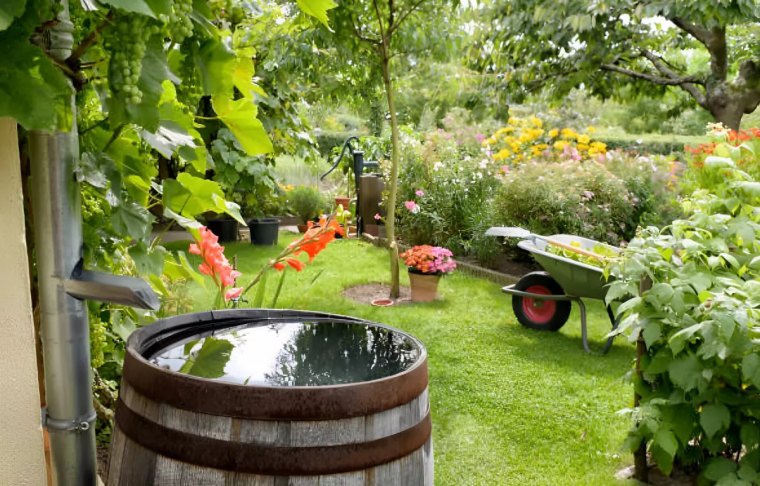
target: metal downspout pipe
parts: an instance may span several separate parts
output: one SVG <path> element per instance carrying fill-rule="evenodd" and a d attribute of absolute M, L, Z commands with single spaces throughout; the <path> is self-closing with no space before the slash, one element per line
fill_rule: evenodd
<path fill-rule="evenodd" d="M 89 332 L 87 310 L 84 302 L 68 295 L 64 288 L 65 281 L 71 276 L 82 257 L 82 225 L 79 186 L 75 178 L 75 169 L 79 154 L 74 98 L 73 93 L 69 102 L 72 109 L 72 126 L 70 131 L 44 132 L 36 131 L 30 132 L 30 147 L 35 244 L 40 301 L 41 335 L 43 353 L 47 409 L 43 411 L 43 424 L 50 433 L 54 483 L 60 485 L 95 485 L 97 480 L 94 420 L 96 416 L 92 402 Z M 63 0 L 58 22 L 50 32 L 49 54 L 62 61 L 70 55 L 73 43 L 73 27 L 70 21 L 67 0 Z"/>

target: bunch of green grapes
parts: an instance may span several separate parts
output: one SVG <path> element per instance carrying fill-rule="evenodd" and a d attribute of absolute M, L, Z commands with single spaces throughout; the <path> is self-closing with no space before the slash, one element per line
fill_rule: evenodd
<path fill-rule="evenodd" d="M 180 65 L 178 74 L 181 79 L 181 83 L 177 87 L 177 96 L 179 100 L 188 106 L 194 109 L 197 107 L 200 100 L 203 95 L 203 91 L 197 74 L 195 62 L 192 53 L 187 51 L 183 48 L 184 57 Z"/>
<path fill-rule="evenodd" d="M 117 18 L 106 41 L 111 54 L 109 68 L 109 77 L 112 93 L 116 96 L 122 97 L 128 102 L 134 104 L 140 103 L 142 99 L 142 93 L 138 85 L 142 69 L 142 61 L 145 54 L 147 42 L 151 35 L 157 31 L 158 27 L 148 25 L 148 18 L 144 16 L 135 14 L 122 14 Z"/>
<path fill-rule="evenodd" d="M 180 44 L 187 38 L 192 36 L 193 32 L 193 25 L 190 17 L 193 11 L 193 0 L 173 0 L 172 12 L 168 19 L 168 28 L 170 37 L 175 43 Z"/>

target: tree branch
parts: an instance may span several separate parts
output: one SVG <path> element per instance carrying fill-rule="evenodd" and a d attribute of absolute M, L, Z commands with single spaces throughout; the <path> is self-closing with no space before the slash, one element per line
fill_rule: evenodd
<path fill-rule="evenodd" d="M 710 49 L 709 48 L 708 44 L 711 33 L 709 30 L 679 17 L 670 17 L 669 20 L 678 27 L 686 32 Z"/>
<path fill-rule="evenodd" d="M 383 43 L 386 42 L 385 30 L 383 25 L 382 16 L 378 5 L 377 0 L 373 0 L 373 4 L 376 14 L 379 25 L 380 35 Z"/>
<path fill-rule="evenodd" d="M 666 78 L 621 67 L 614 64 L 604 64 L 600 66 L 604 70 L 619 73 L 637 79 L 645 80 L 654 84 L 665 86 L 676 86 L 686 91 L 703 107 L 707 109 L 707 104 L 705 96 L 699 89 L 696 84 L 703 82 L 693 77 Z"/>
<path fill-rule="evenodd" d="M 360 30 L 354 21 L 354 19 L 351 19 L 352 26 L 355 36 L 360 40 L 368 43 L 374 45 L 380 45 L 382 41 L 374 38 L 368 37 L 362 34 Z"/>
<path fill-rule="evenodd" d="M 115 15 L 113 10 L 110 10 L 101 23 L 77 46 L 69 57 L 65 62 L 73 69 L 77 69 L 79 61 L 89 48 L 95 43 L 102 32 L 111 22 Z"/>
<path fill-rule="evenodd" d="M 652 63 L 655 69 L 672 81 L 678 81 L 678 84 L 692 83 L 697 84 L 704 84 L 704 80 L 698 76 L 682 76 L 673 70 L 663 58 L 646 49 L 641 49 L 641 55 Z"/>
<path fill-rule="evenodd" d="M 394 31 L 398 29 L 398 28 L 411 13 L 418 9 L 425 0 L 419 0 L 410 7 L 407 11 L 400 15 L 398 19 L 389 29 L 390 34 L 392 35 Z"/>
<path fill-rule="evenodd" d="M 711 71 L 714 77 L 720 80 L 725 80 L 728 74 L 728 59 L 725 27 L 716 27 L 712 29 L 708 29 L 688 21 L 679 17 L 671 17 L 669 20 L 703 44 L 710 54 L 711 60 Z"/>

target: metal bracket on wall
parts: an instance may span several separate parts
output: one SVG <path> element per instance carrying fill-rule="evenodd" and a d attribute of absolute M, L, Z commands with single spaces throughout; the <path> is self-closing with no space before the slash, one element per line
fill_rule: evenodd
<path fill-rule="evenodd" d="M 83 432 L 89 430 L 93 425 L 96 420 L 97 416 L 95 412 L 86 416 L 77 418 L 73 420 L 62 420 L 51 418 L 46 407 L 41 409 L 41 420 L 43 427 L 55 431 L 70 431 Z"/>

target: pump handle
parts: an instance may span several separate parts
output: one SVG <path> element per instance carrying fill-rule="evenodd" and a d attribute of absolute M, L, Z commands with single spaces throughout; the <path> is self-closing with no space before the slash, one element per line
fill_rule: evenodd
<path fill-rule="evenodd" d="M 359 138 L 356 136 L 350 136 L 344 143 L 340 155 L 335 158 L 333 164 L 329 170 L 325 173 L 320 176 L 320 181 L 324 180 L 325 177 L 335 170 L 335 169 L 339 164 L 346 152 L 346 149 L 350 147 L 350 142 L 354 141 L 359 142 Z"/>

